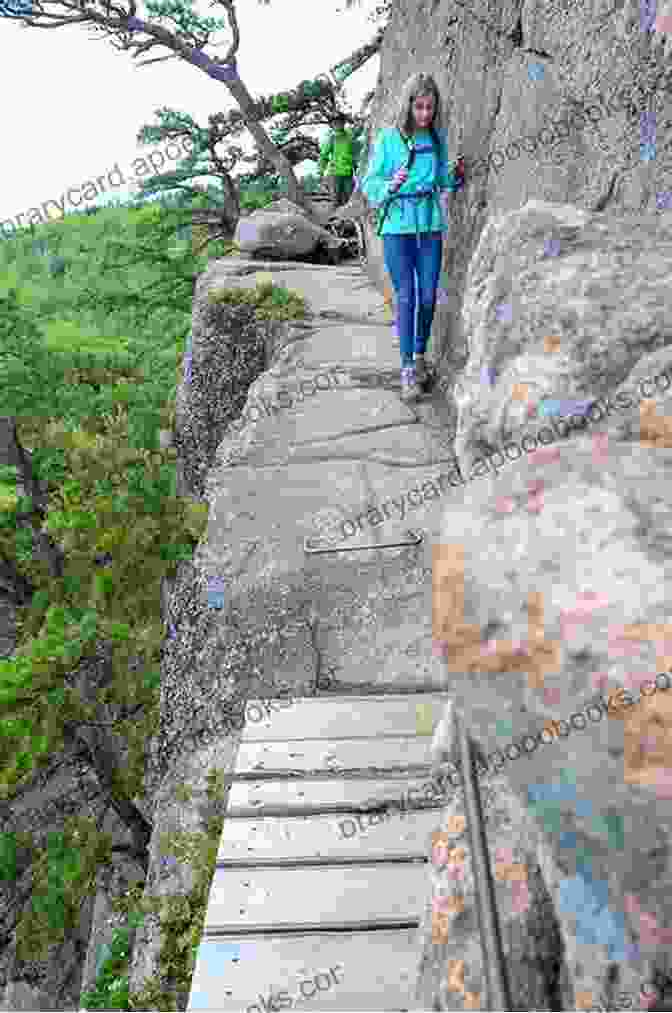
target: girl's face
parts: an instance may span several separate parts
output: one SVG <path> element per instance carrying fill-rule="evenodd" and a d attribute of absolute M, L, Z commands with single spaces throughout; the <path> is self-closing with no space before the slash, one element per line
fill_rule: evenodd
<path fill-rule="evenodd" d="M 417 96 L 413 101 L 412 106 L 413 116 L 415 121 L 416 129 L 427 129 L 431 124 L 434 116 L 435 106 L 435 100 L 433 95 L 427 95 L 425 96 Z"/>

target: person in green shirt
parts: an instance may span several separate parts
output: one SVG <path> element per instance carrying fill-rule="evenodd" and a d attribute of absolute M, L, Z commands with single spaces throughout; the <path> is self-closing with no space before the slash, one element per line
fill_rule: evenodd
<path fill-rule="evenodd" d="M 371 205 L 380 208 L 379 233 L 383 240 L 384 262 L 396 293 L 398 334 L 400 342 L 402 399 L 416 401 L 422 394 L 429 376 L 425 360 L 425 354 L 434 316 L 442 258 L 442 234 L 447 231 L 445 194 L 458 192 L 464 185 L 464 166 L 461 158 L 449 160 L 446 134 L 443 128 L 441 95 L 431 75 L 416 73 L 408 79 L 402 91 L 393 125 L 379 131 L 367 171 L 360 184 L 361 191 Z"/>
<path fill-rule="evenodd" d="M 334 121 L 334 129 L 321 149 L 320 153 L 318 174 L 320 178 L 326 174 L 328 178 L 332 199 L 337 207 L 346 203 L 352 195 L 354 162 L 353 155 L 353 138 L 351 132 L 345 129 L 346 118 L 339 114 Z"/>

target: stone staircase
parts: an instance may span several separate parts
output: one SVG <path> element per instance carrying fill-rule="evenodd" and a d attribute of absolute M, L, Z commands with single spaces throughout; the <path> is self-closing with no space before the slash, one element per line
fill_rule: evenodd
<path fill-rule="evenodd" d="M 416 941 L 426 887 L 429 840 L 438 823 L 439 806 L 431 797 L 429 756 L 432 730 L 442 714 L 447 694 L 396 691 L 390 694 L 334 695 L 288 700 L 262 720 L 262 700 L 251 703 L 236 762 L 200 948 L 197 955 L 188 1010 L 245 1011 L 249 1013 L 279 1009 L 361 1011 L 398 1011 L 415 1009 L 413 997 L 419 953 Z"/>

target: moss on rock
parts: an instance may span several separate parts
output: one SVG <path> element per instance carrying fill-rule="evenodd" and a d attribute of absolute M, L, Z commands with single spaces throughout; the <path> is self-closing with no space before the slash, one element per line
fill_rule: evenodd
<path fill-rule="evenodd" d="M 289 290 L 283 285 L 278 285 L 272 281 L 262 281 L 253 289 L 222 288 L 211 291 L 208 295 L 209 302 L 251 306 L 260 319 L 271 320 L 303 319 L 309 315 L 308 305 L 304 298 Z"/>

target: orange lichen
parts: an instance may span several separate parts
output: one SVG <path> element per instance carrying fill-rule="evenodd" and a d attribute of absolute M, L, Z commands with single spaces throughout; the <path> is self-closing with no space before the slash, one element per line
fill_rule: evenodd
<path fill-rule="evenodd" d="M 447 963 L 447 969 L 448 973 L 447 984 L 448 990 L 454 992 L 461 992 L 463 995 L 465 991 L 464 985 L 465 961 L 462 959 L 450 959 Z"/>
<path fill-rule="evenodd" d="M 447 864 L 450 851 L 450 847 L 451 843 L 447 834 L 440 832 L 436 832 L 432 834 L 432 863 L 436 866 L 440 867 Z"/>
<path fill-rule="evenodd" d="M 466 856 L 466 849 L 463 847 L 455 847 L 449 852 L 448 859 L 451 862 L 459 863 L 463 863 Z"/>
<path fill-rule="evenodd" d="M 553 353 L 558 351 L 561 345 L 561 340 L 560 336 L 555 335 L 551 336 L 546 336 L 544 339 L 544 351 L 547 353 Z"/>
<path fill-rule="evenodd" d="M 655 401 L 651 399 L 644 399 L 640 405 L 640 442 L 642 446 L 657 448 L 672 448 L 672 417 L 657 414 Z"/>
<path fill-rule="evenodd" d="M 449 816 L 447 821 L 448 827 L 448 833 L 459 834 L 464 832 L 466 825 L 466 821 L 464 816 L 458 814 Z"/>
<path fill-rule="evenodd" d="M 627 624 L 616 628 L 616 633 L 609 629 L 609 655 L 619 657 L 624 655 L 624 641 L 640 642 L 645 641 L 652 641 L 657 644 L 656 666 L 658 671 L 666 671 L 672 667 L 672 624 L 666 623 L 642 623 L 638 624 Z"/>
<path fill-rule="evenodd" d="M 658 692 L 652 696 L 643 695 L 637 705 L 625 708 L 622 714 L 624 723 L 624 779 L 627 784 L 654 785 L 667 780 L 672 769 L 672 698 L 668 693 Z"/>
<path fill-rule="evenodd" d="M 462 913 L 465 907 L 463 895 L 455 895 L 455 896 L 435 898 L 432 913 L 432 942 L 440 944 L 447 943 L 449 939 L 450 916 Z"/>
<path fill-rule="evenodd" d="M 527 881 L 527 865 L 518 863 L 502 863 L 495 864 L 495 878 L 501 881 Z"/>
<path fill-rule="evenodd" d="M 544 632 L 542 594 L 532 591 L 528 596 L 528 640 L 526 644 L 505 640 L 492 641 L 486 650 L 481 641 L 480 626 L 464 623 L 464 549 L 461 545 L 443 543 L 433 547 L 433 639 L 442 645 L 443 656 L 450 670 L 460 672 L 480 672 L 527 671 L 530 688 L 543 688 L 544 672 L 559 672 L 561 663 L 560 640 L 546 640 Z"/>

